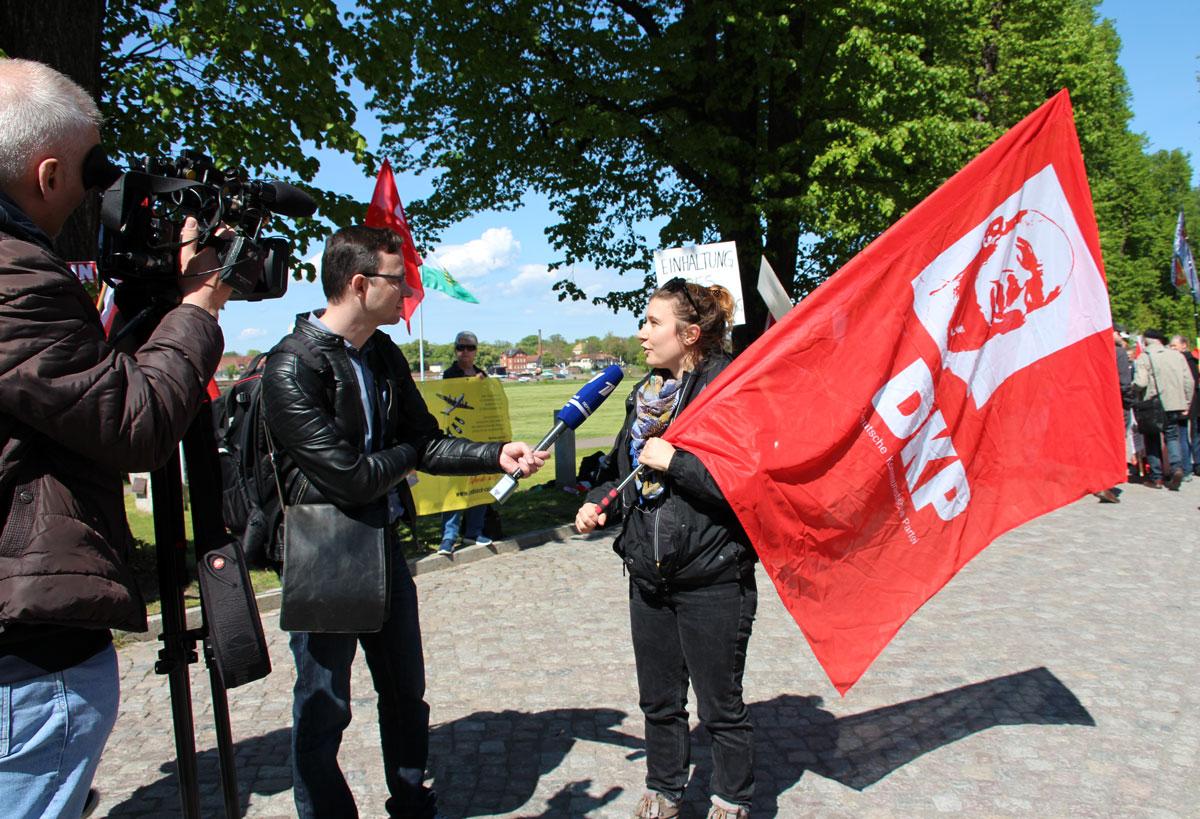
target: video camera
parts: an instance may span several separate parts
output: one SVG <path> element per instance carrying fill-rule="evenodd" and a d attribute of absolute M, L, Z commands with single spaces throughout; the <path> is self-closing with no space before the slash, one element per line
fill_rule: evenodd
<path fill-rule="evenodd" d="M 286 292 L 291 248 L 286 239 L 260 235 L 273 214 L 302 218 L 313 215 L 317 204 L 303 191 L 285 182 L 247 179 L 240 171 L 222 171 L 202 151 L 186 150 L 174 159 L 146 159 L 126 172 L 111 162 L 99 144 L 85 157 L 83 175 L 85 187 L 104 189 L 101 206 L 100 275 L 108 282 L 124 290 L 136 285 L 148 295 L 173 291 L 179 274 L 180 231 L 186 216 L 194 216 L 199 224 L 198 247 L 212 246 L 217 249 L 222 280 L 233 288 L 232 299 L 255 301 L 280 297 Z M 218 236 L 217 232 L 222 223 L 232 231 Z"/>

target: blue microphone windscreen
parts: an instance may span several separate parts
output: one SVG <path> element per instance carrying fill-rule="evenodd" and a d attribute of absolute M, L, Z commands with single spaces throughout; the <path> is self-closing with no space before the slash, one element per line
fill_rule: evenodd
<path fill-rule="evenodd" d="M 571 429 L 575 429 L 612 393 L 623 378 L 623 373 L 619 365 L 610 365 L 584 385 L 563 407 L 557 414 L 557 419 Z"/>

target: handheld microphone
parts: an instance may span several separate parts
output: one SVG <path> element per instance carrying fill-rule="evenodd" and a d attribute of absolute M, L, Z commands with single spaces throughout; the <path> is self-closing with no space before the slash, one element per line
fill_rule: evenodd
<path fill-rule="evenodd" d="M 554 426 L 533 449 L 537 451 L 545 450 L 554 443 L 561 434 L 568 429 L 575 429 L 586 420 L 613 391 L 623 378 L 623 373 L 619 365 L 611 365 L 580 388 L 555 415 L 556 421 Z M 518 469 L 500 479 L 490 492 L 498 503 L 504 503 L 515 490 L 522 472 Z"/>

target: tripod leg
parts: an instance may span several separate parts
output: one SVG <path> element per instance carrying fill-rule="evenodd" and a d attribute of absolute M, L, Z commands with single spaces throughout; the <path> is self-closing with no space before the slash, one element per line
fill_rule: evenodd
<path fill-rule="evenodd" d="M 210 647 L 206 641 L 205 648 L 206 663 L 208 667 L 213 704 L 213 708 L 222 786 L 226 817 L 237 817 L 242 814 L 238 796 L 236 765 L 226 691 Z"/>
<path fill-rule="evenodd" d="M 213 431 L 211 403 L 205 402 L 185 435 L 183 441 L 192 507 L 193 539 L 197 562 L 201 561 L 205 553 L 223 543 L 226 537 L 221 504 L 220 468 Z M 205 660 L 209 673 L 223 796 L 227 818 L 241 816 L 238 794 L 237 773 L 225 682 L 222 678 L 211 644 L 209 611 L 201 589 L 201 601 L 205 619 L 204 632 Z"/>
<path fill-rule="evenodd" d="M 164 467 L 152 473 L 153 513 L 163 629 L 161 637 L 163 644 L 154 671 L 168 676 L 175 741 L 182 814 L 187 819 L 200 816 L 193 715 L 188 665 L 196 660 L 194 638 L 187 632 L 183 594 L 188 579 L 184 560 L 185 545 L 179 456 L 175 454 Z"/>

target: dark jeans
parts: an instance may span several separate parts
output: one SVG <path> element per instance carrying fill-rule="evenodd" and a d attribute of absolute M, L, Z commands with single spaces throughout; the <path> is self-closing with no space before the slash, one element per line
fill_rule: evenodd
<path fill-rule="evenodd" d="M 424 701 L 425 675 L 415 586 L 398 543 L 393 546 L 390 615 L 379 632 L 366 634 L 342 634 L 292 633 L 290 643 L 297 667 L 293 709 L 292 758 L 295 803 L 300 819 L 358 816 L 355 803 L 336 759 L 343 733 L 351 719 L 350 675 L 358 643 L 362 645 L 378 698 L 378 715 L 386 782 L 390 796 L 385 806 L 389 817 L 432 817 L 436 811 L 433 793 L 422 785 L 428 755 L 429 733 L 429 708 Z"/>
<path fill-rule="evenodd" d="M 1200 455 L 1196 452 L 1200 444 L 1200 429 L 1196 420 L 1189 417 L 1185 417 L 1186 425 L 1181 428 L 1180 443 L 1180 465 L 1186 474 L 1193 473 L 1200 468 Z"/>
<path fill-rule="evenodd" d="M 1170 469 L 1182 468 L 1181 438 L 1186 438 L 1186 429 L 1187 417 L 1185 413 L 1173 411 L 1166 413 L 1166 423 L 1162 435 L 1145 435 L 1146 454 L 1150 469 L 1150 477 L 1154 480 L 1162 480 L 1170 474 L 1164 474 L 1163 453 L 1163 440 L 1165 442 Z"/>
<path fill-rule="evenodd" d="M 751 574 L 741 582 L 724 583 L 692 589 L 676 589 L 660 595 L 646 595 L 631 584 L 630 612 L 641 708 L 645 717 L 647 768 L 646 787 L 678 802 L 687 784 L 690 760 L 690 738 L 686 706 L 689 680 L 695 692 L 700 720 L 711 736 L 713 762 L 712 793 L 732 803 L 750 807 L 754 782 L 753 728 L 741 693 L 747 646 L 757 605 L 755 577 Z"/>

